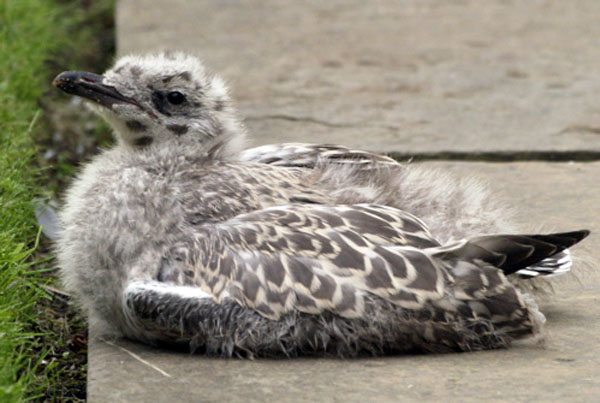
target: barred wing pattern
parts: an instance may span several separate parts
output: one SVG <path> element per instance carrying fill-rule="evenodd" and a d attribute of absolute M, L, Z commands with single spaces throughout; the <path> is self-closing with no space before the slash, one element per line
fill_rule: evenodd
<path fill-rule="evenodd" d="M 498 305 L 498 298 L 510 306 L 509 315 L 526 306 L 499 269 L 483 262 L 477 265 L 471 262 L 443 261 L 436 258 L 442 248 L 430 235 L 422 222 L 410 214 L 390 207 L 363 204 L 348 206 L 298 205 L 275 207 L 240 216 L 222 223 L 210 225 L 199 229 L 192 244 L 181 243 L 174 247 L 166 260 L 186 262 L 186 269 L 164 265 L 158 280 L 173 284 L 199 286 L 221 304 L 227 298 L 232 298 L 242 305 L 254 309 L 265 318 L 276 319 L 291 311 L 318 314 L 329 311 L 346 318 L 357 318 L 365 315 L 365 301 L 369 296 L 382 298 L 401 308 L 420 310 L 436 304 L 451 312 L 447 296 L 463 301 L 473 301 L 483 307 L 488 297 Z M 519 316 L 519 322 L 526 319 L 524 309 Z"/>
<path fill-rule="evenodd" d="M 255 162 L 284 167 L 313 168 L 319 164 L 324 163 L 331 163 L 356 166 L 362 166 L 366 168 L 395 165 L 399 165 L 399 163 L 390 157 L 361 150 L 351 149 L 339 145 L 323 144 L 295 143 L 283 143 L 261 146 L 245 150 L 240 155 L 240 159 L 244 161 Z"/>
<path fill-rule="evenodd" d="M 344 317 L 359 317 L 364 311 L 364 296 L 367 292 L 386 299 L 402 307 L 418 309 L 431 299 L 440 299 L 444 292 L 444 272 L 425 250 L 438 245 L 418 218 L 397 209 L 376 205 L 331 206 L 313 205 L 291 205 L 271 208 L 243 215 L 219 224 L 210 224 L 199 229 L 192 244 L 180 243 L 173 248 L 166 261 L 188 261 L 187 278 L 177 277 L 183 270 L 164 264 L 158 280 L 178 284 L 199 286 L 220 301 L 227 295 L 243 305 L 253 308 L 265 317 L 276 319 L 282 314 L 294 310 L 309 313 L 320 313 L 326 310 L 334 312 Z"/>

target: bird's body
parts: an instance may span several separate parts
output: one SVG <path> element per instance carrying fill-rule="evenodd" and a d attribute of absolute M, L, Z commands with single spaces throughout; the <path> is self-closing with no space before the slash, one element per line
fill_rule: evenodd
<path fill-rule="evenodd" d="M 585 236 L 585 231 L 545 236 L 482 235 L 508 232 L 511 228 L 505 212 L 479 184 L 470 179 L 456 179 L 365 152 L 349 150 L 342 147 L 290 144 L 241 151 L 242 128 L 238 128 L 221 83 L 209 80 L 193 58 L 162 55 L 154 58 L 123 60 L 92 89 L 108 111 L 101 111 L 116 129 L 120 145 L 99 155 L 84 168 L 68 193 L 61 219 L 64 229 L 57 248 L 65 284 L 103 330 L 147 342 L 190 345 L 194 350 L 221 355 L 262 355 L 335 354 L 344 356 L 414 351 L 465 351 L 506 346 L 514 339 L 538 335 L 545 320 L 533 301 L 506 278 L 525 269 L 532 273 L 565 269 L 565 250 Z M 71 76 L 58 76 L 58 87 L 91 98 Z M 181 79 L 176 90 L 161 88 Z M 184 88 L 209 98 L 195 99 Z M 535 269 L 542 261 L 543 271 Z"/>

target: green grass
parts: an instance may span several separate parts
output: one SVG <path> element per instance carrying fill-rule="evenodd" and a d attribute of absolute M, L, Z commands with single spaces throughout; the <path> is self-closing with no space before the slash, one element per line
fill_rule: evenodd
<path fill-rule="evenodd" d="M 94 29 L 93 24 L 84 24 L 96 10 L 112 6 L 112 0 L 102 0 L 100 8 L 89 8 L 83 0 L 0 0 L 0 402 L 48 398 L 48 391 L 60 375 L 53 364 L 46 359 L 54 348 L 39 341 L 52 339 L 51 328 L 39 326 L 40 308 L 50 298 L 42 286 L 52 279 L 40 272 L 43 267 L 34 254 L 39 234 L 34 215 L 33 199 L 43 193 L 41 175 L 32 162 L 37 152 L 33 137 L 44 129 L 42 112 L 38 104 L 40 97 L 50 89 L 50 77 L 68 61 L 72 51 L 78 52 L 79 61 L 86 58 L 85 52 L 91 52 L 98 49 L 89 45 Z M 88 60 L 93 61 L 93 55 L 87 54 Z M 46 334 L 40 334 L 37 329 L 42 329 Z"/>

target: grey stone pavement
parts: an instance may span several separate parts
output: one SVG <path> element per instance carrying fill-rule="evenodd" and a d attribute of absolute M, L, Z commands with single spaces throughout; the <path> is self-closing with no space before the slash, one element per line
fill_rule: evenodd
<path fill-rule="evenodd" d="M 600 1 L 583 1 L 382 1 L 218 1 L 119 0 L 116 7 L 119 54 L 167 49 L 189 50 L 201 55 L 208 65 L 227 79 L 249 127 L 253 144 L 292 141 L 340 143 L 367 149 L 408 154 L 464 153 L 468 157 L 482 152 L 521 155 L 528 152 L 554 152 L 576 159 L 584 152 L 600 155 Z M 516 208 L 518 221 L 525 231 L 589 228 L 595 233 L 574 251 L 577 261 L 573 274 L 555 279 L 555 295 L 540 302 L 547 319 L 547 335 L 544 344 L 527 343 L 505 350 L 475 353 L 350 360 L 320 359 L 269 360 L 236 360 L 214 359 L 154 349 L 125 340 L 91 342 L 89 348 L 88 399 L 92 402 L 181 401 L 401 401 L 413 400 L 472 401 L 600 401 L 600 211 L 600 162 L 525 162 L 503 163 L 438 161 L 423 164 L 485 179 L 498 195 Z"/>

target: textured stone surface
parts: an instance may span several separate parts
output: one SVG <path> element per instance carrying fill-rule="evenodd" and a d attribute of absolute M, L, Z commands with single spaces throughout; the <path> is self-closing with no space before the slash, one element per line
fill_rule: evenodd
<path fill-rule="evenodd" d="M 181 49 L 199 53 L 213 70 L 221 73 L 230 83 L 256 144 L 286 141 L 331 142 L 383 151 L 408 152 L 530 150 L 600 150 L 600 23 L 600 3 L 596 0 L 569 1 L 559 0 L 514 1 L 438 0 L 378 0 L 374 1 L 342 0 L 287 2 L 271 0 L 222 1 L 148 0 L 120 0 L 117 5 L 118 46 L 120 54 L 161 49 Z"/>
<path fill-rule="evenodd" d="M 351 360 L 318 359 L 266 360 L 257 361 L 216 359 L 158 350 L 119 339 L 112 345 L 100 341 L 90 342 L 88 393 L 89 402 L 174 401 L 344 401 L 454 400 L 474 401 L 503 399 L 509 401 L 595 401 L 600 395 L 600 274 L 590 265 L 579 264 L 575 268 L 577 278 L 571 275 L 555 279 L 556 296 L 540 305 L 548 320 L 546 344 L 519 345 L 510 349 L 475 353 Z M 517 207 L 517 217 L 524 230 L 567 230 L 587 227 L 596 232 L 575 250 L 575 256 L 596 262 L 600 261 L 600 178 L 600 163 L 578 164 L 515 163 L 507 164 L 462 163 L 441 162 L 427 164 L 453 171 L 458 175 L 473 174 L 487 180 L 503 199 Z M 147 362 L 143 363 L 132 357 L 131 352 Z M 149 365 L 168 373 L 169 377 Z"/>

